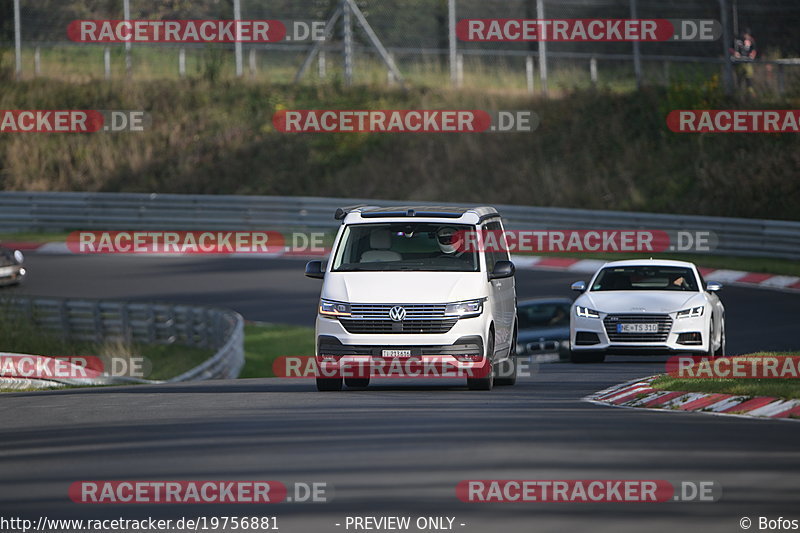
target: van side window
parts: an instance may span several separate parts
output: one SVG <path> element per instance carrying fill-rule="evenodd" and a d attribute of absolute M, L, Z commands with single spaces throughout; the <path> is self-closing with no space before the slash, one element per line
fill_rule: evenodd
<path fill-rule="evenodd" d="M 485 260 L 487 272 L 492 272 L 496 260 L 493 253 L 490 248 L 484 245 L 483 251 L 482 252 Z M 481 233 L 485 234 L 488 229 L 487 225 L 483 225 L 481 228 Z"/>
<path fill-rule="evenodd" d="M 499 246 L 502 242 L 501 246 L 494 248 L 495 261 L 505 260 L 509 260 L 509 254 L 505 246 L 505 241 L 502 226 L 499 221 L 495 220 L 496 221 L 491 221 L 486 224 L 486 228 L 495 233 L 495 241 Z"/>
<path fill-rule="evenodd" d="M 484 251 L 487 267 L 487 272 L 492 272 L 497 261 L 504 260 L 509 260 L 508 251 L 500 244 L 504 242 L 502 232 L 502 227 L 499 221 L 490 221 L 483 226 L 483 230 L 493 233 L 491 237 L 487 238 L 487 245 Z"/>

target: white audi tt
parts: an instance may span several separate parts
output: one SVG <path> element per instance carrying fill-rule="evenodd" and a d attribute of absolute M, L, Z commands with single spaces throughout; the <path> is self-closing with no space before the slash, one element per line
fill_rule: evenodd
<path fill-rule="evenodd" d="M 689 262 L 651 259 L 618 261 L 605 264 L 595 273 L 588 286 L 582 280 L 573 284 L 572 289 L 581 293 L 573 304 L 570 315 L 570 353 L 572 362 L 602 362 L 607 354 L 661 355 L 665 353 L 686 352 L 717 356 L 725 355 L 725 310 L 716 292 L 722 288 L 721 283 L 705 281 L 696 266 Z"/>

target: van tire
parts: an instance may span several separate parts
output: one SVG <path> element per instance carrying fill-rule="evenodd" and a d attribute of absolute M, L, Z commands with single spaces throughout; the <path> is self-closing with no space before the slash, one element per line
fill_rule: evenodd
<path fill-rule="evenodd" d="M 322 392 L 333 391 L 341 391 L 343 383 L 343 378 L 316 378 L 316 383 L 318 391 L 324 391 Z"/>
<path fill-rule="evenodd" d="M 511 341 L 506 361 L 501 362 L 498 366 L 498 375 L 502 376 L 495 379 L 497 386 L 514 386 L 517 380 L 516 348 L 517 342 L 517 326 L 515 322 Z"/>
<path fill-rule="evenodd" d="M 344 378 L 345 385 L 349 388 L 359 389 L 363 389 L 368 387 L 370 383 L 370 378 L 368 377 L 366 378 Z"/>

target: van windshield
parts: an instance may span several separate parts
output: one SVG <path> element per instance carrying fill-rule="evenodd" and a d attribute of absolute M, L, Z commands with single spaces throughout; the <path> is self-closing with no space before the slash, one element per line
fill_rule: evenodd
<path fill-rule="evenodd" d="M 356 224 L 346 226 L 335 254 L 332 270 L 340 272 L 355 271 L 437 271 L 476 272 L 480 270 L 476 251 L 464 251 L 458 240 L 465 231 L 475 231 L 473 226 L 448 223 L 399 223 Z"/>

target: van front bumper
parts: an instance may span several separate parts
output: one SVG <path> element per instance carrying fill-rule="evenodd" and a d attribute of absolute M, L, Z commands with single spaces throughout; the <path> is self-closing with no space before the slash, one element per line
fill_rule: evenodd
<path fill-rule="evenodd" d="M 324 374 L 347 365 L 372 365 L 373 369 L 391 367 L 395 370 L 402 369 L 414 374 L 423 369 L 435 367 L 445 370 L 450 369 L 467 372 L 486 367 L 485 350 L 485 323 L 483 317 L 460 319 L 448 333 L 426 334 L 354 334 L 347 332 L 338 320 L 318 316 L 317 322 L 316 359 L 320 369 Z M 398 356 L 398 350 L 403 354 Z"/>

